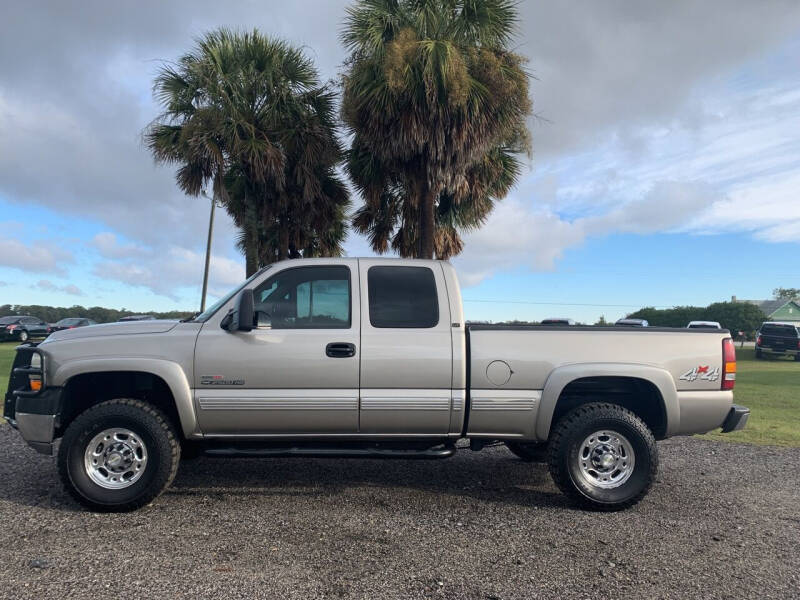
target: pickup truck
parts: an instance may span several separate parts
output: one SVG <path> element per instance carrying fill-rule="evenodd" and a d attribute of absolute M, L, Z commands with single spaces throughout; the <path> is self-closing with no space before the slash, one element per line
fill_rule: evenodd
<path fill-rule="evenodd" d="M 782 355 L 793 356 L 796 361 L 800 361 L 800 325 L 795 322 L 765 322 L 760 327 L 756 337 L 755 350 L 755 355 L 757 359 L 763 358 L 765 354 L 772 356 L 778 356 Z"/>
<path fill-rule="evenodd" d="M 525 461 L 545 460 L 557 486 L 580 505 L 597 510 L 617 510 L 636 504 L 649 490 L 659 467 L 656 440 L 720 428 L 726 433 L 744 427 L 750 410 L 732 403 L 736 368 L 734 346 L 728 331 L 649 328 L 466 325 L 456 272 L 448 262 L 398 259 L 292 259 L 266 267 L 202 314 L 181 322 L 161 320 L 108 324 L 55 332 L 41 343 L 18 346 L 4 406 L 5 418 L 35 450 L 51 455 L 59 437 L 57 467 L 66 489 L 87 508 L 102 511 L 132 510 L 150 503 L 171 484 L 183 453 L 230 457 L 319 456 L 446 458 L 457 452 L 456 442 L 466 438 L 472 451 L 500 442 Z"/>

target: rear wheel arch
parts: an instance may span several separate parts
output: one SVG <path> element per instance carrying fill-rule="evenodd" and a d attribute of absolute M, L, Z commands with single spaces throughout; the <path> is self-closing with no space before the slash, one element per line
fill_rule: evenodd
<path fill-rule="evenodd" d="M 672 376 L 664 370 L 636 365 L 627 366 L 613 365 L 575 365 L 553 373 L 549 379 L 543 392 L 536 425 L 537 438 L 542 440 L 549 439 L 553 429 L 562 417 L 578 406 L 594 402 L 600 402 L 622 406 L 637 415 L 651 430 L 658 440 L 670 436 L 680 419 L 679 406 Z"/>

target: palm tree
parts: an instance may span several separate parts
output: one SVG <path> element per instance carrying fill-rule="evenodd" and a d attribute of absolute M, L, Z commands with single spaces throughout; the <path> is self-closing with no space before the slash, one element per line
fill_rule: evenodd
<path fill-rule="evenodd" d="M 254 31 L 241 34 L 224 28 L 208 33 L 197 41 L 197 46 L 174 64 L 163 65 L 154 82 L 154 93 L 164 111 L 145 131 L 145 141 L 157 161 L 179 165 L 175 178 L 183 192 L 196 196 L 210 183 L 215 198 L 226 208 L 241 232 L 241 246 L 245 253 L 248 276 L 264 263 L 301 254 L 305 250 L 330 254 L 340 253 L 345 230 L 344 217 L 349 201 L 346 188 L 334 173 L 344 154 L 336 137 L 334 96 L 329 87 L 320 83 L 316 70 L 300 49 Z M 339 238 L 330 234 L 339 230 Z"/>
<path fill-rule="evenodd" d="M 525 122 L 531 110 L 524 59 L 509 49 L 517 19 L 514 0 L 359 0 L 348 9 L 343 41 L 350 53 L 343 81 L 342 117 L 353 139 L 348 156 L 348 171 L 366 203 L 355 218 L 356 229 L 368 232 L 376 250 L 387 251 L 389 238 L 395 250 L 425 258 L 451 256 L 462 248 L 458 230 L 481 225 L 496 200 L 504 196 L 517 177 L 520 168 L 513 154 L 530 151 L 530 141 Z M 510 179 L 496 185 L 487 175 L 495 171 Z"/>
<path fill-rule="evenodd" d="M 512 187 L 521 170 L 521 164 L 515 152 L 507 147 L 495 147 L 466 172 L 468 191 L 458 201 L 455 194 L 446 189 L 441 191 L 435 203 L 434 251 L 437 258 L 446 260 L 460 253 L 464 247 L 461 233 L 473 230 L 485 223 L 497 200 L 504 197 Z M 357 186 L 367 200 L 354 214 L 353 225 L 356 231 L 366 235 L 374 251 L 381 254 L 391 250 L 403 257 L 416 256 L 419 245 L 419 206 L 410 201 L 403 186 L 394 181 L 390 183 L 380 195 L 372 196 L 363 187 Z M 374 159 L 363 153 L 359 156 L 350 155 L 347 166 L 353 180 L 363 182 L 369 177 L 358 169 L 369 168 Z"/>

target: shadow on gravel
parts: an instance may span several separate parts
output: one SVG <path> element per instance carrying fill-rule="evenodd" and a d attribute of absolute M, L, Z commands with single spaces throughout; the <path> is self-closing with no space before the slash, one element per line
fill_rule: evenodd
<path fill-rule="evenodd" d="M 278 458 L 258 459 L 241 459 L 203 458 L 182 462 L 177 478 L 166 494 L 180 496 L 271 497 L 282 496 L 329 497 L 372 488 L 388 491 L 414 490 L 437 495 L 468 497 L 477 500 L 507 505 L 554 507 L 569 507 L 566 498 L 555 489 L 544 464 L 527 463 L 512 457 L 504 450 L 485 451 L 468 457 L 463 456 L 470 451 L 461 450 L 456 457 L 442 460 Z M 372 500 L 379 504 L 384 500 L 379 496 Z"/>
<path fill-rule="evenodd" d="M 353 494 L 370 494 L 370 503 L 391 505 L 393 495 L 416 491 L 451 498 L 469 498 L 483 502 L 530 507 L 570 507 L 569 503 L 555 488 L 544 464 L 527 463 L 517 459 L 503 448 L 488 448 L 477 454 L 463 448 L 453 458 L 438 460 L 308 458 L 202 458 L 182 461 L 176 479 L 156 505 L 166 502 L 180 502 L 180 498 L 234 501 L 238 498 L 316 497 L 328 499 Z M 35 507 L 71 512 L 84 511 L 64 490 L 56 470 L 55 458 L 39 455 L 29 449 L 12 432 L 0 431 L 1 448 L 0 453 L 0 500 L 20 506 Z"/>

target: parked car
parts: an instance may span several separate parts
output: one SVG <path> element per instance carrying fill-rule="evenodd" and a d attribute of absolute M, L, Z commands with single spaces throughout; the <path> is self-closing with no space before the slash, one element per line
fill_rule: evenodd
<path fill-rule="evenodd" d="M 711 321 L 690 321 L 687 326 L 687 328 L 692 329 L 722 329 L 722 328 L 719 322 Z"/>
<path fill-rule="evenodd" d="M 644 319 L 623 318 L 616 321 L 615 326 L 626 327 L 633 327 L 637 328 L 644 327 L 648 327 L 649 325 L 648 321 Z"/>
<path fill-rule="evenodd" d="M 38 337 L 45 337 L 49 335 L 51 331 L 50 326 L 39 318 L 28 316 L 7 316 L 0 318 L 0 340 L 5 341 L 14 340 L 24 342 L 31 338 Z"/>
<path fill-rule="evenodd" d="M 540 324 L 542 325 L 569 326 L 575 326 L 575 321 L 571 319 L 565 318 L 547 318 L 542 320 Z"/>
<path fill-rule="evenodd" d="M 51 331 L 60 331 L 66 329 L 73 329 L 79 327 L 83 327 L 98 324 L 94 321 L 87 318 L 64 318 L 51 325 Z"/>
<path fill-rule="evenodd" d="M 724 433 L 744 427 L 750 410 L 733 404 L 736 365 L 733 341 L 726 330 L 466 325 L 456 273 L 450 263 L 430 260 L 330 258 L 284 260 L 261 270 L 205 312 L 183 322 L 159 320 L 81 328 L 53 333 L 43 344 L 19 346 L 5 399 L 4 416 L 33 448 L 47 455 L 60 437 L 58 464 L 62 483 L 77 501 L 94 510 L 131 510 L 148 504 L 172 483 L 183 450 L 230 457 L 316 456 L 449 458 L 457 452 L 456 441 L 466 438 L 473 452 L 499 441 L 524 460 L 537 460 L 546 448 L 551 476 L 560 489 L 581 506 L 613 511 L 636 504 L 657 480 L 658 439 L 704 432 L 721 427 Z M 731 468 L 720 454 L 719 469 Z"/>
<path fill-rule="evenodd" d="M 143 321 L 152 320 L 156 320 L 156 317 L 149 315 L 132 315 L 123 317 L 118 320 L 120 322 Z"/>
<path fill-rule="evenodd" d="M 756 337 L 755 352 L 756 358 L 761 358 L 766 354 L 774 356 L 784 355 L 793 356 L 796 361 L 800 361 L 800 324 L 791 322 L 765 322 L 760 327 Z"/>

